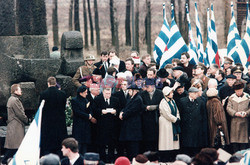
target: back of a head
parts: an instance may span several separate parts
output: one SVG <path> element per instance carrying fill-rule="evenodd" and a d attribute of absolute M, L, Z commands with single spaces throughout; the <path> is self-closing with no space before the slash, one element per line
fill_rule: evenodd
<path fill-rule="evenodd" d="M 159 161 L 159 154 L 156 152 L 148 151 L 142 154 L 145 155 L 148 159 L 150 162 L 154 162 Z"/>
<path fill-rule="evenodd" d="M 200 153 L 203 153 L 208 155 L 214 160 L 212 161 L 216 161 L 217 160 L 219 155 L 216 149 L 212 148 L 203 148 Z"/>
<path fill-rule="evenodd" d="M 185 154 L 179 154 L 177 155 L 176 156 L 176 161 L 181 161 L 187 163 L 185 164 L 190 164 L 192 159 L 190 159 L 192 158 Z"/>
<path fill-rule="evenodd" d="M 49 77 L 47 80 L 48 84 L 52 86 L 56 86 L 56 78 L 54 77 Z"/>
<path fill-rule="evenodd" d="M 149 163 L 148 158 L 144 155 L 140 154 L 138 155 L 133 159 L 132 164 L 133 165 L 141 165 L 148 164 Z"/>
<path fill-rule="evenodd" d="M 53 154 L 49 154 L 44 156 L 40 159 L 40 165 L 60 165 L 60 159 L 58 155 Z"/>
<path fill-rule="evenodd" d="M 192 161 L 192 164 L 195 165 L 213 165 L 213 160 L 209 155 L 202 153 L 198 153 Z"/>

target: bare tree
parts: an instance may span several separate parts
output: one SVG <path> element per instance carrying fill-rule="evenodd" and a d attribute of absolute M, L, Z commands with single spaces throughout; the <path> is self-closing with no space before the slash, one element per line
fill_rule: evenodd
<path fill-rule="evenodd" d="M 139 0 L 136 0 L 135 7 L 135 47 L 137 52 L 140 52 L 139 43 Z"/>
<path fill-rule="evenodd" d="M 76 31 L 80 31 L 80 27 L 79 12 L 79 0 L 74 0 L 74 28 Z"/>
<path fill-rule="evenodd" d="M 53 34 L 53 38 L 54 46 L 59 46 L 59 42 L 58 27 L 58 19 L 57 8 L 58 10 L 57 5 L 57 0 L 54 0 L 54 6 L 52 10 L 52 24 Z"/>
<path fill-rule="evenodd" d="M 89 47 L 88 40 L 88 26 L 87 26 L 88 24 L 87 17 L 86 4 L 86 0 L 83 0 L 83 9 L 84 23 L 84 31 L 85 45 L 85 49 L 87 49 L 87 51 Z"/>
<path fill-rule="evenodd" d="M 119 24 L 117 14 L 117 6 L 115 4 L 117 3 L 112 4 L 115 6 L 113 6 L 114 18 L 114 27 L 115 41 L 115 49 L 117 53 L 118 57 L 119 55 Z"/>
<path fill-rule="evenodd" d="M 179 29 L 181 33 L 182 34 L 183 34 L 183 30 L 182 23 L 183 19 L 182 21 L 182 4 L 181 0 L 178 0 L 179 13 L 177 14 L 179 15 L 178 20 Z M 186 11 L 185 9 L 184 11 Z"/>
<path fill-rule="evenodd" d="M 115 32 L 114 17 L 114 11 L 113 7 L 114 9 L 114 4 L 113 0 L 108 1 L 111 3 L 109 3 L 110 11 L 110 21 L 111 29 L 112 45 L 115 46 Z"/>
<path fill-rule="evenodd" d="M 151 2 L 150 0 L 146 0 L 147 17 L 146 19 L 147 21 L 146 20 L 147 33 L 146 31 L 147 35 L 147 41 L 146 39 L 147 43 L 147 53 L 150 54 L 151 54 L 152 49 L 151 46 Z"/>
<path fill-rule="evenodd" d="M 74 0 L 70 0 L 70 4 L 69 13 L 69 26 L 68 24 L 69 28 L 68 26 L 69 31 L 72 31 L 73 29 L 73 6 Z"/>
<path fill-rule="evenodd" d="M 187 19 L 186 12 L 185 12 L 184 17 L 184 21 L 182 35 L 184 39 L 187 44 L 189 43 L 188 38 L 188 24 Z M 186 11 L 186 4 L 188 5 L 188 8 L 190 8 L 189 5 L 189 3 L 190 5 L 189 0 L 186 0 L 186 2 L 184 6 L 185 6 L 184 8 L 185 10 L 184 11 Z"/>
<path fill-rule="evenodd" d="M 126 11 L 125 26 L 126 41 L 126 45 L 130 46 L 131 44 L 131 36 L 130 23 L 130 19 L 131 11 L 130 13 L 131 9 L 130 11 L 131 7 L 131 0 L 127 0 L 126 3 Z"/>
<path fill-rule="evenodd" d="M 90 4 L 90 0 L 87 0 L 88 4 L 89 19 L 90 27 L 91 34 L 90 32 L 91 36 L 91 44 L 93 47 L 94 43 L 94 33 L 93 35 L 94 31 L 93 33 L 94 29 L 93 31 L 93 26 L 91 12 Z"/>
<path fill-rule="evenodd" d="M 98 9 L 97 0 L 94 0 L 94 4 L 95 18 L 95 24 L 96 38 L 96 44 L 97 54 L 100 54 L 101 52 L 100 36 L 99 22 Z"/>

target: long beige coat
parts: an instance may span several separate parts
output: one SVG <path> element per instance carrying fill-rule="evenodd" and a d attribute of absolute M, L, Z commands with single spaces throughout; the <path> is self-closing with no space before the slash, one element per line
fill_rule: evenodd
<path fill-rule="evenodd" d="M 159 120 L 159 150 L 162 151 L 179 149 L 180 148 L 179 143 L 179 136 L 178 134 L 178 139 L 177 141 L 173 141 L 173 134 L 172 123 L 174 123 L 178 120 L 176 119 L 181 117 L 179 115 L 179 111 L 177 108 L 177 117 L 176 117 L 171 114 L 171 110 L 166 100 L 164 99 L 162 99 L 159 106 L 160 115 Z"/>
<path fill-rule="evenodd" d="M 29 122 L 28 121 L 28 119 L 24 112 L 24 109 L 22 104 L 17 95 L 13 94 L 12 94 L 10 98 L 8 99 L 7 106 L 8 117 L 7 124 L 7 131 L 5 143 L 4 147 L 10 149 L 17 149 L 20 145 L 24 137 L 25 131 L 25 123 Z"/>
<path fill-rule="evenodd" d="M 232 115 L 231 125 L 230 142 L 233 143 L 247 143 L 249 142 L 248 137 L 248 117 L 250 114 L 250 96 L 246 93 L 244 93 L 243 97 L 239 97 L 235 94 L 232 94 L 229 98 L 227 108 L 227 112 L 228 112 L 231 117 Z M 240 112 L 238 111 L 243 111 L 247 113 L 247 115 L 245 118 L 237 117 L 235 115 L 236 112 Z"/>

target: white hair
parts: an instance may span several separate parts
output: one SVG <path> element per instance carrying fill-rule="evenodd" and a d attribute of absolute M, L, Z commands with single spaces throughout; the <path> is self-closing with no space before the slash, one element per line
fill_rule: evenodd
<path fill-rule="evenodd" d="M 208 88 L 217 88 L 218 84 L 217 80 L 213 78 L 211 78 L 208 82 Z"/>

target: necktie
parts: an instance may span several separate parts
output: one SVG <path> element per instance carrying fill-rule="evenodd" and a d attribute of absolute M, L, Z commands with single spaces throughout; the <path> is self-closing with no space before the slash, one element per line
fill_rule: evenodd
<path fill-rule="evenodd" d="M 109 105 L 108 99 L 106 99 L 106 104 Z"/>

